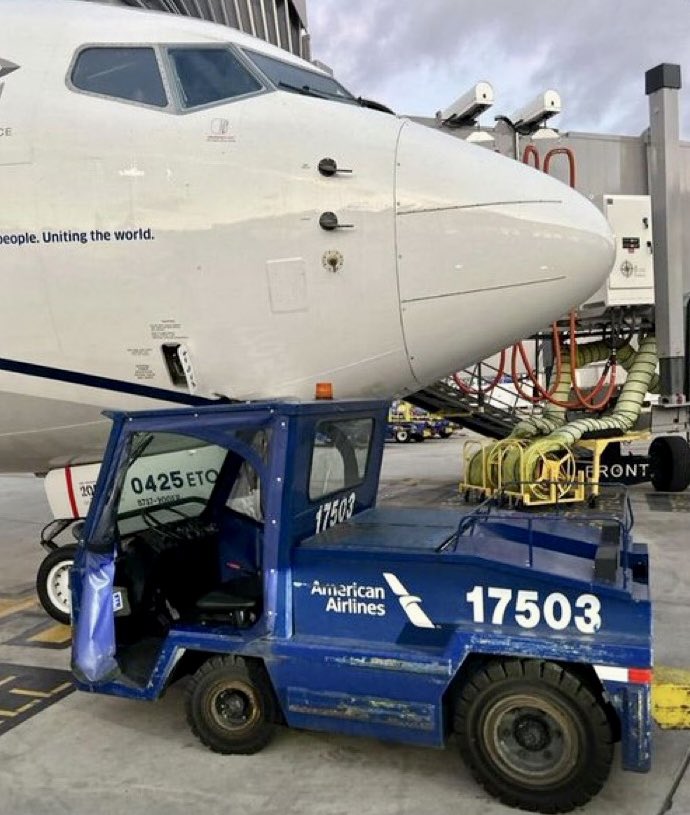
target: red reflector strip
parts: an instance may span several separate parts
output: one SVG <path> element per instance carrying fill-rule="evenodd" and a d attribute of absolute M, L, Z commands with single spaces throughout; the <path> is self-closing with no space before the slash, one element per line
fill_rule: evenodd
<path fill-rule="evenodd" d="M 641 684 L 651 684 L 653 677 L 653 670 L 651 669 L 630 668 L 628 671 L 628 681 L 632 683 Z"/>
<path fill-rule="evenodd" d="M 65 468 L 65 473 L 66 487 L 71 510 L 74 518 L 76 519 L 80 517 L 75 495 L 72 476 L 71 467 L 69 466 Z"/>
<path fill-rule="evenodd" d="M 600 680 L 624 683 L 647 684 L 651 684 L 653 676 L 653 670 L 650 668 L 628 668 L 611 666 L 593 665 L 595 671 Z"/>

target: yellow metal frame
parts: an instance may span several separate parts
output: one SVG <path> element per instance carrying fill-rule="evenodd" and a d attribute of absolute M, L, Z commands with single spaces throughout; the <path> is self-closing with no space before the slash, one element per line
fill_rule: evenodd
<path fill-rule="evenodd" d="M 463 479 L 458 486 L 461 492 L 478 495 L 484 498 L 502 495 L 528 506 L 551 505 L 558 503 L 579 503 L 598 498 L 601 491 L 601 457 L 610 443 L 644 441 L 652 438 L 649 432 L 633 432 L 607 438 L 583 440 L 565 450 L 563 457 L 557 460 L 542 457 L 540 478 L 536 482 L 532 473 L 527 473 L 525 465 L 525 451 L 536 439 L 506 439 L 497 442 L 472 439 L 463 444 Z M 519 482 L 503 482 L 503 463 L 506 455 L 517 450 Z M 467 480 L 471 462 L 477 455 L 481 455 L 481 483 L 471 483 Z M 577 451 L 583 449 L 592 453 L 591 473 L 586 474 L 581 466 L 582 460 Z"/>
<path fill-rule="evenodd" d="M 527 473 L 525 463 L 525 450 L 533 440 L 508 438 L 498 442 L 481 442 L 477 440 L 467 440 L 463 446 L 463 467 L 464 479 L 459 486 L 460 492 L 473 493 L 485 498 L 501 495 L 527 506 L 551 505 L 557 503 L 583 502 L 586 498 L 586 488 L 584 474 L 576 469 L 576 460 L 570 450 L 558 461 L 542 458 L 541 478 L 535 482 L 532 473 Z M 517 452 L 519 481 L 503 482 L 503 461 L 510 452 Z M 477 484 L 467 481 L 471 461 L 477 455 L 481 455 L 481 482 Z M 567 480 L 563 480 L 564 460 L 571 476 Z"/>

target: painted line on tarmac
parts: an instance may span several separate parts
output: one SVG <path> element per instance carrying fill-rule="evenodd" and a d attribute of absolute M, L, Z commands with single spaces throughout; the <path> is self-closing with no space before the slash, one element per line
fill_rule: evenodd
<path fill-rule="evenodd" d="M 69 626 L 59 624 L 47 619 L 43 619 L 29 626 L 19 634 L 3 642 L 2 645 L 9 646 L 55 650 L 61 650 L 69 648 L 71 643 L 71 630 Z"/>
<path fill-rule="evenodd" d="M 71 627 L 57 623 L 46 628 L 42 627 L 42 629 L 28 638 L 28 643 L 35 643 L 44 646 L 49 646 L 66 647 L 71 642 Z"/>
<path fill-rule="evenodd" d="M 21 618 L 22 624 L 26 619 L 26 626 L 22 632 L 8 640 L 2 641 L 2 645 L 7 645 L 51 649 L 63 649 L 69 647 L 71 634 L 69 626 L 57 624 L 43 613 L 34 591 L 12 596 L 0 595 L 0 634 L 4 625 L 11 626 L 11 631 L 16 631 L 17 618 Z"/>
<path fill-rule="evenodd" d="M 18 597 L 0 597 L 0 620 L 4 619 L 22 611 L 30 610 L 38 606 L 38 601 L 36 595 L 32 592 L 31 594 Z"/>
<path fill-rule="evenodd" d="M 44 710 L 73 692 L 75 688 L 68 671 L 42 668 L 4 663 L 0 663 L 0 736 Z"/>

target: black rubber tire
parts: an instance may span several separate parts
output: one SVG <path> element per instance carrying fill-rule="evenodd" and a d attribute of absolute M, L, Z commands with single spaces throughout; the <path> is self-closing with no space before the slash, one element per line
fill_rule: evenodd
<path fill-rule="evenodd" d="M 272 687 L 262 665 L 236 656 L 215 656 L 204 662 L 192 677 L 187 688 L 185 701 L 187 721 L 192 731 L 204 745 L 215 752 L 223 754 L 253 754 L 264 748 L 270 741 L 274 733 L 277 707 Z M 223 714 L 217 707 L 220 695 L 231 690 L 237 698 L 242 697 L 249 706 L 250 720 L 244 724 L 231 726 L 222 722 Z"/>
<path fill-rule="evenodd" d="M 403 429 L 395 430 L 395 438 L 396 442 L 401 443 L 407 443 L 410 439 L 408 431 Z"/>
<path fill-rule="evenodd" d="M 507 805 L 545 813 L 567 812 L 586 803 L 602 788 L 609 774 L 613 756 L 613 733 L 598 688 L 591 688 L 572 672 L 556 663 L 537 660 L 495 659 L 477 668 L 462 685 L 455 699 L 454 712 L 454 729 L 459 739 L 461 755 L 475 777 L 486 790 Z M 549 762 L 560 748 L 561 756 L 550 770 L 552 779 L 544 777 L 550 768 L 529 767 L 524 771 L 516 764 L 539 754 Z M 518 727 L 523 727 L 523 739 L 539 737 L 543 746 L 530 747 L 519 742 Z M 530 780 L 529 772 L 536 776 L 543 769 L 542 778 Z M 502 718 L 498 718 L 502 704 L 507 709 Z M 495 740 L 487 740 L 487 732 L 493 732 Z M 511 765 L 511 749 L 515 754 L 515 764 Z M 516 710 L 514 724 L 508 717 Z M 516 707 L 510 709 L 511 696 Z"/>
<path fill-rule="evenodd" d="M 66 625 L 70 625 L 70 614 L 65 612 L 62 608 L 56 606 L 50 595 L 48 584 L 51 574 L 57 566 L 63 564 L 70 567 L 73 563 L 77 552 L 77 545 L 69 544 L 48 553 L 41 563 L 37 572 L 36 583 L 36 589 L 39 600 L 46 613 L 58 622 Z"/>
<path fill-rule="evenodd" d="M 650 470 L 650 480 L 655 490 L 665 492 L 683 492 L 690 484 L 690 447 L 682 436 L 662 436 L 654 439 L 649 448 Z"/>

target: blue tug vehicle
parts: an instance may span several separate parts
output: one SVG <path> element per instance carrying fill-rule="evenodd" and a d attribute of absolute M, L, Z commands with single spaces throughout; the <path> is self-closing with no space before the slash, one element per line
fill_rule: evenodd
<path fill-rule="evenodd" d="M 471 510 L 375 506 L 389 410 L 386 403 L 320 401 L 312 403 L 271 402 L 132 413 L 111 413 L 112 432 L 72 574 L 73 668 L 80 689 L 148 701 L 160 697 L 171 683 L 186 677 L 186 715 L 201 743 L 219 753 L 253 753 L 267 746 L 277 725 L 345 733 L 439 748 L 454 740 L 479 783 L 507 804 L 543 812 L 565 812 L 590 800 L 605 783 L 618 741 L 623 768 L 639 772 L 650 769 L 652 643 L 647 548 L 632 540 L 630 515 L 575 518 L 508 511 L 488 501 Z"/>

